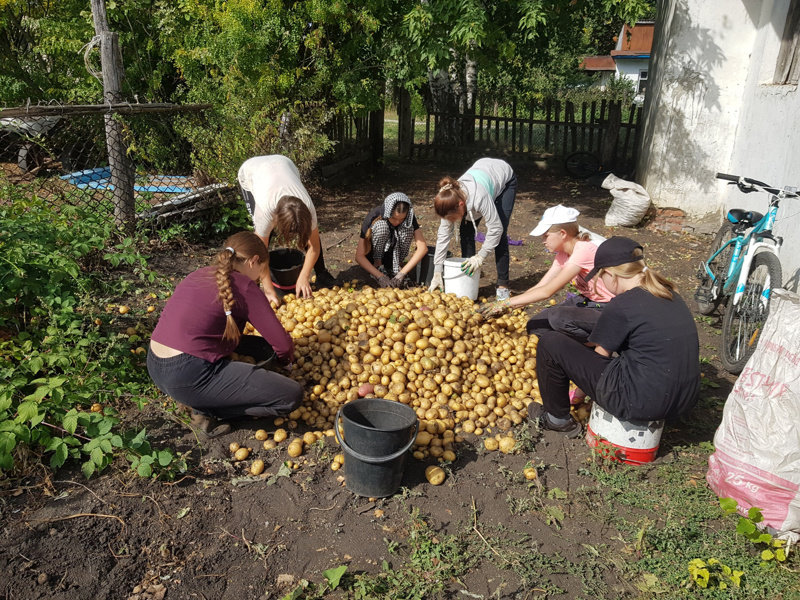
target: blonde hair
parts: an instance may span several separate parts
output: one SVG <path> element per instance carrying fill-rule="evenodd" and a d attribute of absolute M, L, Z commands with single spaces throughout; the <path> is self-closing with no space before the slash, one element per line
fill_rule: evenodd
<path fill-rule="evenodd" d="M 580 241 L 591 241 L 591 236 L 586 232 L 581 232 L 577 222 L 568 222 L 570 223 L 557 224 L 553 225 L 548 229 L 548 233 L 556 233 L 561 230 L 564 230 L 568 237 L 572 238 L 576 238 Z"/>
<path fill-rule="evenodd" d="M 460 202 L 467 202 L 467 197 L 466 192 L 462 190 L 459 182 L 451 176 L 445 176 L 439 183 L 439 191 L 434 199 L 434 208 L 436 213 L 439 217 L 444 218 L 457 210 Z"/>
<path fill-rule="evenodd" d="M 226 313 L 226 327 L 222 338 L 233 340 L 238 343 L 241 336 L 241 332 L 233 317 L 230 313 L 234 305 L 235 301 L 231 287 L 230 274 L 235 268 L 236 264 L 249 261 L 255 255 L 262 263 L 266 264 L 267 249 L 261 238 L 252 232 L 243 231 L 229 237 L 224 244 L 224 248 L 216 254 L 216 260 L 217 268 L 215 274 L 215 278 L 218 290 L 218 299 Z"/>
<path fill-rule="evenodd" d="M 293 196 L 283 196 L 277 203 L 273 219 L 277 232 L 287 244 L 295 239 L 297 240 L 297 247 L 302 250 L 307 249 L 312 231 L 312 216 L 310 211 L 303 201 Z"/>
<path fill-rule="evenodd" d="M 677 291 L 677 287 L 671 282 L 657 272 L 645 265 L 642 252 L 639 248 L 633 251 L 633 256 L 638 256 L 640 260 L 612 267 L 603 268 L 598 271 L 594 278 L 596 291 L 596 285 L 603 273 L 607 272 L 620 278 L 629 279 L 639 274 L 643 275 L 641 283 L 638 287 L 641 287 L 656 297 L 672 300 L 673 296 L 672 292 Z"/>

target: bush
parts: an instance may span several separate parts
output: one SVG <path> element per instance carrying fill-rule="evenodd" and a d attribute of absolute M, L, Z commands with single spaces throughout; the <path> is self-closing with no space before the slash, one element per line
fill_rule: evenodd
<path fill-rule="evenodd" d="M 154 279 L 132 239 L 115 240 L 117 233 L 111 217 L 72 207 L 54 208 L 41 199 L 26 200 L 9 188 L 0 190 L 5 201 L 0 208 L 0 311 L 4 325 L 0 331 L 0 470 L 18 474 L 47 455 L 54 470 L 70 459 L 83 460 L 82 470 L 87 477 L 111 464 L 116 449 L 125 451 L 142 475 L 170 475 L 184 467 L 169 450 L 153 452 L 141 431 L 138 436 L 115 432 L 120 420 L 117 408 L 121 399 L 130 399 L 142 405 L 153 390 L 140 355 L 134 351 L 141 338 L 115 331 L 98 295 L 120 288 L 120 278 L 113 284 L 104 283 L 98 269 L 108 264 L 132 266 L 141 278 Z M 141 463 L 161 465 L 155 469 L 138 469 Z"/>

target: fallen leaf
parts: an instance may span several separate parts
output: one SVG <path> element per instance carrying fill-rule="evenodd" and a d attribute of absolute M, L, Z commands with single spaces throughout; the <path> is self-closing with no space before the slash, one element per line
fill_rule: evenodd
<path fill-rule="evenodd" d="M 180 519 L 184 517 L 191 511 L 191 507 L 185 507 L 180 510 L 179 511 L 177 515 L 177 519 Z"/>

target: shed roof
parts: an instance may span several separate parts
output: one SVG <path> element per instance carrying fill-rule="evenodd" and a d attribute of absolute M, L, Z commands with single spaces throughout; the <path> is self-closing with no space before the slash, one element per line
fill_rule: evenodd
<path fill-rule="evenodd" d="M 617 40 L 615 51 L 612 51 L 612 55 L 619 51 L 623 51 L 634 52 L 638 54 L 649 54 L 652 47 L 654 31 L 654 22 L 638 22 L 632 27 L 624 24 Z"/>
<path fill-rule="evenodd" d="M 615 71 L 615 60 L 610 56 L 586 56 L 580 64 L 579 67 L 588 71 Z"/>

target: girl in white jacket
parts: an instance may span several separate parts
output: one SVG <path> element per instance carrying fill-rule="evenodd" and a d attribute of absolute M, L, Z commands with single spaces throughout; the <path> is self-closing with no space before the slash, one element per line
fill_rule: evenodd
<path fill-rule="evenodd" d="M 447 251 L 456 225 L 458 222 L 462 256 L 465 260 L 460 267 L 462 271 L 471 274 L 480 267 L 490 251 L 494 249 L 497 272 L 497 300 L 509 299 L 509 256 L 507 230 L 515 202 L 517 179 L 510 165 L 500 159 L 482 158 L 475 162 L 469 170 L 457 180 L 448 176 L 442 179 L 434 203 L 435 212 L 441 217 L 434 258 L 434 274 L 429 291 L 443 287 L 443 269 Z M 487 228 L 486 239 L 477 255 L 474 238 L 482 218 Z"/>

